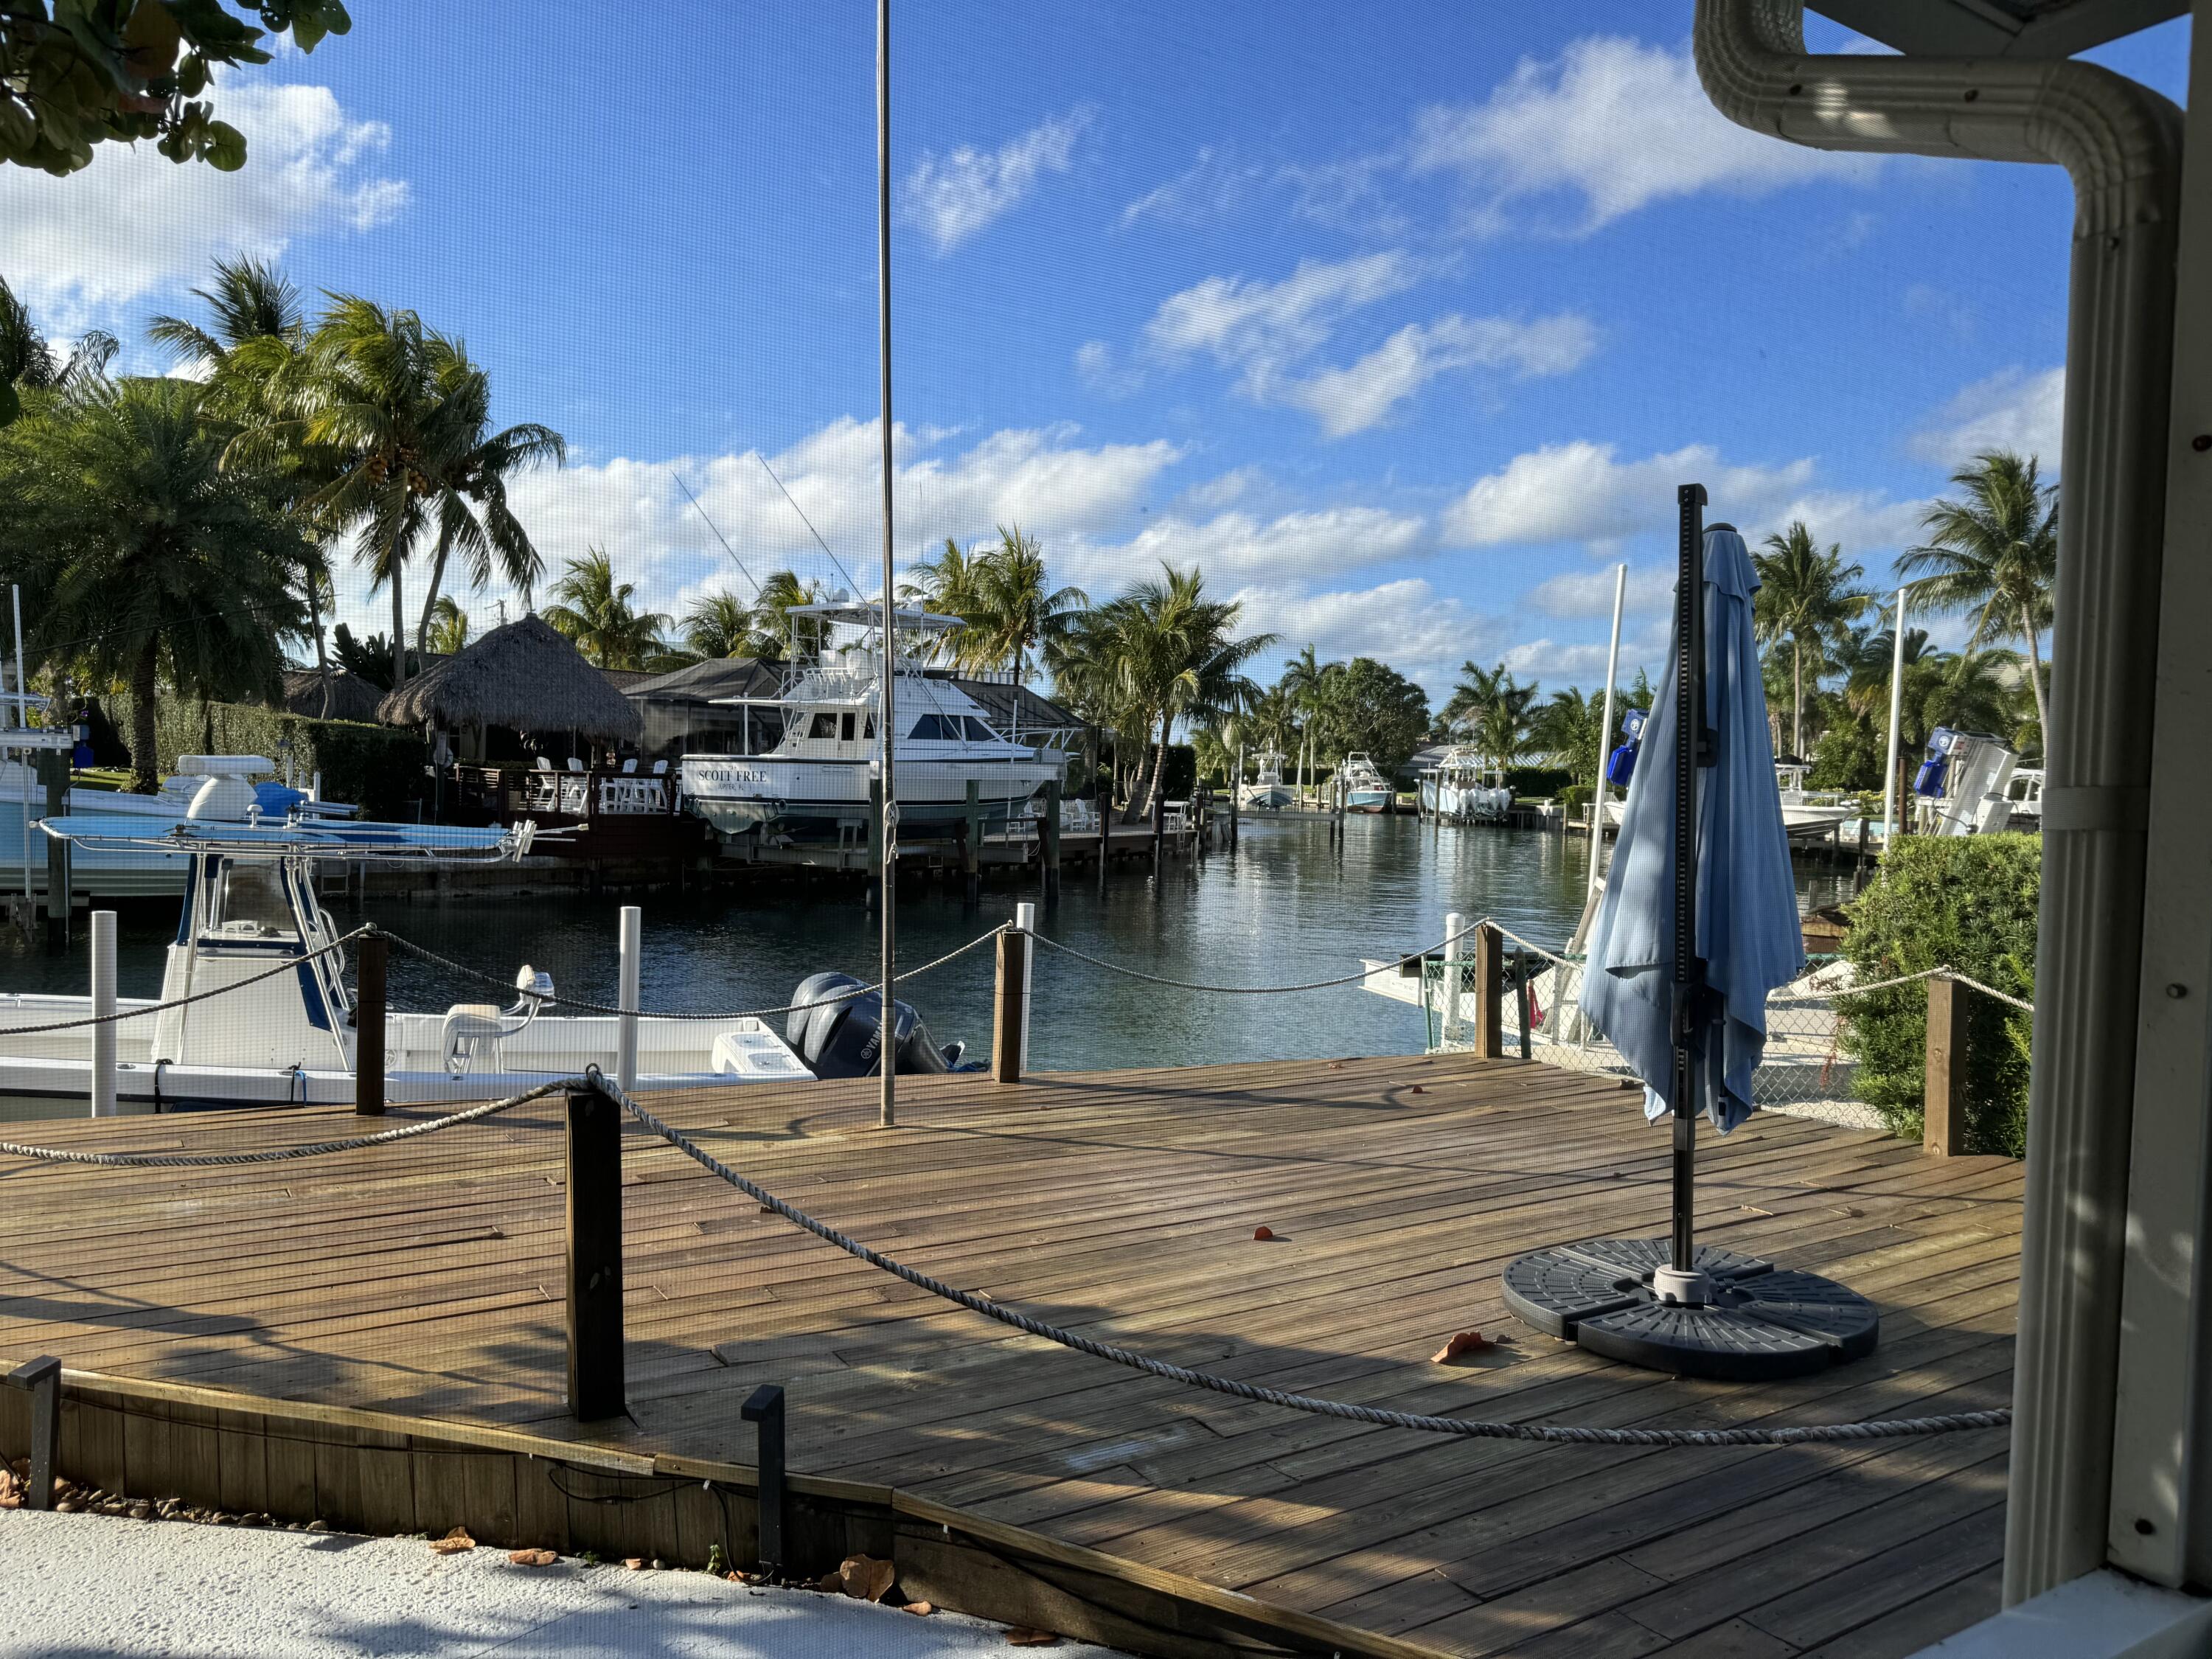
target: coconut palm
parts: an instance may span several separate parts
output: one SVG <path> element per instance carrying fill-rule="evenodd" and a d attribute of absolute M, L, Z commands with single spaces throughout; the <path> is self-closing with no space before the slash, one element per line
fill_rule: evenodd
<path fill-rule="evenodd" d="M 1919 602 L 1940 612 L 1973 612 L 1976 623 L 1966 649 L 1969 654 L 1986 639 L 2014 636 L 2025 645 L 2039 725 L 2050 732 L 2040 644 L 2041 631 L 2051 625 L 2057 552 L 2057 486 L 2040 481 L 2038 459 L 2008 450 L 1990 450 L 1954 474 L 1952 483 L 1966 493 L 1963 500 L 1938 499 L 1923 516 L 1929 544 L 1909 550 L 1898 563 L 1901 574 L 1919 579 Z"/>
<path fill-rule="evenodd" d="M 66 356 L 59 355 L 35 325 L 27 311 L 3 279 L 0 279 L 0 428 L 14 421 L 21 407 L 21 392 L 58 391 L 102 378 L 119 346 L 114 336 L 100 330 L 88 331 Z"/>
<path fill-rule="evenodd" d="M 305 630 L 300 571 L 315 555 L 287 512 L 285 481 L 264 469 L 224 465 L 226 433 L 201 413 L 208 389 L 190 381 L 154 379 L 84 384 L 23 422 L 9 435 L 20 532 L 46 568 L 38 645 L 44 659 L 81 663 L 96 677 L 126 682 L 134 700 L 130 738 L 134 790 L 151 793 L 157 787 L 155 710 L 160 684 L 204 698 L 280 696 L 283 641 Z"/>
<path fill-rule="evenodd" d="M 946 662 L 957 668 L 967 669 L 982 665 L 975 655 L 975 637 L 969 626 L 981 616 L 982 556 L 962 549 L 956 538 L 947 537 L 942 552 L 932 559 L 919 561 L 912 568 L 913 580 L 897 588 L 899 600 L 917 605 L 933 614 L 957 618 L 964 624 L 961 629 L 926 635 L 921 652 L 927 660 Z"/>
<path fill-rule="evenodd" d="M 1534 712 L 1528 726 L 1532 740 L 1571 773 L 1576 782 L 1594 785 L 1599 770 L 1601 747 L 1611 748 L 1611 734 L 1604 731 L 1604 697 L 1589 696 L 1577 687 L 1558 691 Z"/>
<path fill-rule="evenodd" d="M 793 571 L 787 569 L 772 572 L 759 588 L 746 653 L 768 663 L 786 660 L 797 650 L 797 623 L 791 613 L 797 608 L 820 603 L 823 595 L 818 582 L 801 580 Z"/>
<path fill-rule="evenodd" d="M 1540 689 L 1536 683 L 1520 684 L 1501 661 L 1486 670 L 1470 660 L 1462 662 L 1460 678 L 1444 711 L 1447 724 L 1465 732 L 1486 757 L 1501 768 L 1512 765 L 1528 748 L 1534 702 Z"/>
<path fill-rule="evenodd" d="M 1807 669 L 1811 668 L 1815 685 L 1853 623 L 1866 611 L 1871 597 L 1853 585 L 1864 573 L 1859 563 L 1844 564 L 1839 544 L 1832 544 L 1822 553 L 1804 522 L 1794 520 L 1785 532 L 1771 534 L 1752 559 L 1761 584 L 1754 599 L 1754 629 L 1762 644 L 1786 642 L 1790 646 L 1791 754 L 1803 755 Z"/>
<path fill-rule="evenodd" d="M 489 382 L 458 342 L 425 326 L 416 313 L 338 294 L 299 349 L 274 336 L 245 341 L 228 350 L 229 365 L 259 387 L 263 408 L 233 447 L 243 459 L 265 463 L 286 453 L 300 453 L 313 480 L 300 505 L 331 533 L 357 531 L 357 556 L 392 595 L 394 689 L 405 684 L 404 570 L 425 535 L 434 535 L 437 555 L 417 635 L 425 633 L 447 560 L 458 552 L 473 580 L 487 580 L 495 568 L 526 592 L 541 568 L 538 556 L 505 503 L 506 480 L 520 469 L 566 458 L 560 434 L 532 424 L 489 431 Z"/>
<path fill-rule="evenodd" d="M 975 562 L 975 605 L 963 634 L 972 636 L 972 651 L 981 664 L 1009 665 L 1018 685 L 1027 684 L 1034 653 L 1067 632 L 1072 617 L 1089 606 L 1088 595 L 1075 586 L 1051 587 L 1039 543 L 1016 526 L 1000 526 L 1000 544 Z"/>
<path fill-rule="evenodd" d="M 1285 665 L 1277 686 L 1287 695 L 1299 722 L 1300 753 L 1298 787 L 1303 791 L 1305 775 L 1313 758 L 1313 723 L 1322 713 L 1328 665 L 1319 662 L 1316 646 L 1310 641 Z"/>
<path fill-rule="evenodd" d="M 458 653 L 467 645 L 471 631 L 471 619 L 450 595 L 441 595 L 434 603 L 424 650 L 448 656 Z"/>
<path fill-rule="evenodd" d="M 544 619 L 603 669 L 638 669 L 665 650 L 662 635 L 671 619 L 665 614 L 635 609 L 634 584 L 617 580 L 606 553 L 593 546 L 583 557 L 567 560 L 564 573 L 550 591 L 557 603 L 543 612 Z"/>
<path fill-rule="evenodd" d="M 700 659 L 731 659 L 748 655 L 755 623 L 755 612 L 726 589 L 700 597 L 684 614 L 679 624 L 684 647 Z"/>

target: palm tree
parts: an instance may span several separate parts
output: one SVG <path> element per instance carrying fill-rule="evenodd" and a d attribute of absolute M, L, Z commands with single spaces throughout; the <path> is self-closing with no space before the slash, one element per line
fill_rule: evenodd
<path fill-rule="evenodd" d="M 1311 724 L 1322 710 L 1327 666 L 1319 662 L 1316 646 L 1310 641 L 1285 665 L 1277 687 L 1287 695 L 1300 722 L 1300 756 L 1297 786 L 1302 796 L 1305 777 L 1313 752 Z"/>
<path fill-rule="evenodd" d="M 66 358 L 57 354 L 4 279 L 0 279 L 0 428 L 10 424 L 22 407 L 19 390 L 38 392 L 63 390 L 102 378 L 119 346 L 114 336 L 101 330 L 88 331 Z"/>
<path fill-rule="evenodd" d="M 1141 811 L 1149 811 L 1158 793 L 1167 746 L 1176 720 L 1187 718 L 1201 723 L 1224 715 L 1257 690 L 1243 670 L 1251 659 L 1274 643 L 1273 635 L 1231 638 L 1241 604 L 1206 599 L 1200 571 L 1180 572 L 1164 563 L 1163 578 L 1145 580 L 1098 611 L 1086 614 L 1085 635 L 1105 649 L 1107 672 L 1121 684 L 1136 729 L 1158 734 Z"/>
<path fill-rule="evenodd" d="M 1009 664 L 1018 686 L 1028 683 L 1030 654 L 1066 634 L 1073 617 L 1090 605 L 1086 593 L 1073 586 L 1051 588 L 1039 543 L 1016 526 L 1000 526 L 1000 544 L 975 562 L 975 605 L 963 634 L 972 636 L 974 654 L 982 664 Z"/>
<path fill-rule="evenodd" d="M 1785 532 L 1770 535 L 1753 562 L 1761 583 L 1754 599 L 1754 628 L 1762 643 L 1788 641 L 1791 647 L 1791 753 L 1803 756 L 1803 724 L 1808 654 L 1815 684 L 1850 626 L 1866 610 L 1871 596 L 1850 585 L 1864 574 L 1859 563 L 1844 564 L 1838 544 L 1820 551 L 1805 523 L 1794 520 Z"/>
<path fill-rule="evenodd" d="M 1501 768 L 1510 766 L 1526 750 L 1531 735 L 1532 712 L 1540 687 L 1537 683 L 1520 684 L 1501 661 L 1486 671 L 1470 660 L 1462 662 L 1460 679 L 1445 709 L 1446 722 L 1465 730 L 1486 757 Z"/>
<path fill-rule="evenodd" d="M 1611 734 L 1604 731 L 1604 699 L 1589 696 L 1577 687 L 1558 691 L 1533 714 L 1528 728 L 1532 739 L 1572 774 L 1575 782 L 1595 785 L 1601 763 L 1601 745 L 1610 748 Z"/>
<path fill-rule="evenodd" d="M 424 651 L 451 656 L 465 648 L 471 633 L 471 619 L 450 595 L 442 595 L 435 601 Z"/>
<path fill-rule="evenodd" d="M 966 624 L 976 620 L 981 613 L 981 557 L 962 549 L 955 538 L 947 537 L 942 552 L 934 558 L 918 562 L 912 568 L 916 580 L 900 586 L 896 595 L 902 602 L 918 605 L 933 614 L 957 618 Z M 922 653 L 929 660 L 946 660 L 957 669 L 981 665 L 971 658 L 975 635 L 964 625 L 963 629 L 926 635 Z"/>
<path fill-rule="evenodd" d="M 671 620 L 665 614 L 635 609 L 635 585 L 617 581 L 606 553 L 594 546 L 583 557 L 567 561 L 564 574 L 550 592 L 559 602 L 544 612 L 544 620 L 568 638 L 602 669 L 637 669 L 665 648 L 660 636 Z"/>
<path fill-rule="evenodd" d="M 791 613 L 795 609 L 821 602 L 822 594 L 818 582 L 801 580 L 792 570 L 785 569 L 771 573 L 759 588 L 746 653 L 769 663 L 788 659 L 797 650 L 796 623 Z"/>
<path fill-rule="evenodd" d="M 405 682 L 404 572 L 423 535 L 434 532 L 438 553 L 417 636 L 425 632 L 448 556 L 461 552 L 475 580 L 487 580 L 495 564 L 526 592 L 541 567 L 536 551 L 505 504 L 505 482 L 514 471 L 566 456 L 559 434 L 531 424 L 489 432 L 489 381 L 459 343 L 426 327 L 416 313 L 338 294 L 300 348 L 276 336 L 249 339 L 228 349 L 227 361 L 260 387 L 264 407 L 233 448 L 246 459 L 265 461 L 289 453 L 303 455 L 313 480 L 301 505 L 331 533 L 358 531 L 357 556 L 371 570 L 373 588 L 388 585 L 392 598 L 394 686 Z"/>
<path fill-rule="evenodd" d="M 14 483 L 22 520 L 15 528 L 44 565 L 49 579 L 40 624 L 41 656 L 83 663 L 97 677 L 126 681 L 134 700 L 131 742 L 134 790 L 150 793 L 157 787 L 155 696 L 162 680 L 181 694 L 214 698 L 279 696 L 283 641 L 305 630 L 300 571 L 315 555 L 287 513 L 285 481 L 263 469 L 225 465 L 226 432 L 201 416 L 207 388 L 185 380 L 146 379 L 84 384 L 18 426 L 10 447 L 22 459 Z"/>
<path fill-rule="evenodd" d="M 726 590 L 702 596 L 684 616 L 679 625 L 684 647 L 701 659 L 733 659 L 746 655 L 754 632 L 755 612 Z"/>
<path fill-rule="evenodd" d="M 1920 577 L 1922 602 L 1940 612 L 1975 612 L 1975 627 L 1966 651 L 1970 655 L 1985 638 L 2016 636 L 2026 647 L 2039 723 L 2047 736 L 2050 730 L 2040 647 L 2040 632 L 2051 625 L 2057 562 L 2057 486 L 2039 481 L 2038 459 L 2008 450 L 1990 450 L 1954 474 L 1952 483 L 1965 492 L 1965 500 L 1937 500 L 1922 518 L 1929 542 L 1907 550 L 1897 567 L 1907 577 Z"/>

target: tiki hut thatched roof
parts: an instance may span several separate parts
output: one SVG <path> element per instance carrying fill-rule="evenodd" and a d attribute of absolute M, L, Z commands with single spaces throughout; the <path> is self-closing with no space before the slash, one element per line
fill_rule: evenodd
<path fill-rule="evenodd" d="M 597 739 L 635 741 L 642 726 L 634 705 L 561 634 L 534 613 L 496 628 L 381 700 L 377 717 L 390 725 L 499 726 L 526 732 L 554 733 L 573 732 Z"/>
<path fill-rule="evenodd" d="M 285 671 L 283 678 L 283 706 L 290 714 L 374 724 L 378 720 L 378 706 L 386 694 L 385 689 L 345 669 L 333 667 L 330 672 L 328 710 L 325 714 L 323 676 L 313 668 Z"/>

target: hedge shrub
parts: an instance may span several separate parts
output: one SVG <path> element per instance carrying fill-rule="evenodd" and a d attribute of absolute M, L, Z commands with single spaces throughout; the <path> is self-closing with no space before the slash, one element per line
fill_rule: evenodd
<path fill-rule="evenodd" d="M 1575 780 L 1572 771 L 1565 768 L 1521 766 L 1506 768 L 1503 775 L 1504 785 L 1516 799 L 1537 799 L 1556 797 Z"/>
<path fill-rule="evenodd" d="M 415 732 L 357 722 L 318 720 L 261 706 L 199 702 L 163 695 L 155 700 L 156 768 L 164 774 L 173 771 L 179 755 L 204 753 L 258 754 L 278 758 L 288 738 L 296 775 L 304 779 L 320 771 L 326 799 L 358 804 L 365 818 L 395 819 L 412 816 L 411 803 L 423 793 L 428 747 Z M 95 757 L 104 760 L 102 738 L 106 733 L 125 734 L 131 728 L 133 701 L 125 695 L 97 699 L 93 720 Z"/>
<path fill-rule="evenodd" d="M 1852 906 L 1844 953 L 1863 983 L 1946 965 L 2013 995 L 2033 1000 L 2041 854 L 2040 837 L 2008 833 L 1984 837 L 1902 837 L 1883 859 L 1882 875 Z M 1923 1133 L 1927 994 L 1923 981 L 1841 1000 L 1842 1047 L 1857 1063 L 1854 1091 L 1879 1111 L 1893 1133 L 1917 1140 Z M 2023 1156 L 2026 1142 L 2031 1017 L 1961 987 L 1966 1003 L 1966 1151 Z"/>
<path fill-rule="evenodd" d="M 1576 783 L 1566 786 L 1559 792 L 1559 803 L 1570 819 L 1577 823 L 1587 817 L 1595 791 L 1594 785 Z"/>

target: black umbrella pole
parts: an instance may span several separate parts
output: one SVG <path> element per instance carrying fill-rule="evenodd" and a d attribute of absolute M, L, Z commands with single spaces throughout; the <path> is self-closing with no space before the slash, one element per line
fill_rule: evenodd
<path fill-rule="evenodd" d="M 1707 498 L 1704 485 L 1692 483 L 1678 487 L 1679 562 L 1675 623 L 1677 663 L 1674 835 L 1673 1069 L 1672 1266 L 1682 1273 L 1691 1272 L 1694 1255 L 1695 1048 L 1698 1037 L 1692 1028 L 1703 974 L 1696 950 L 1697 790 L 1705 720 L 1703 689 L 1703 510 Z"/>

